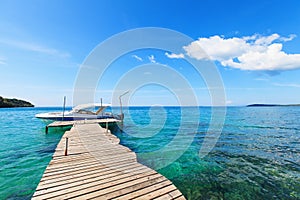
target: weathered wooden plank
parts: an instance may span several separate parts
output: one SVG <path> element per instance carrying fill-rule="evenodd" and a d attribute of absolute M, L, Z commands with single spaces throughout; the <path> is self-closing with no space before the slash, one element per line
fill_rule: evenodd
<path fill-rule="evenodd" d="M 115 171 L 109 174 L 100 175 L 92 178 L 86 179 L 81 179 L 77 181 L 63 184 L 55 186 L 49 187 L 45 190 L 41 190 L 37 191 L 35 195 L 38 196 L 43 194 L 45 198 L 49 198 L 62 195 L 66 195 L 70 197 L 71 193 L 73 192 L 73 193 L 77 191 L 81 194 L 83 189 L 84 189 L 86 193 L 87 191 L 96 189 L 97 188 L 101 189 L 106 187 L 105 183 L 106 184 L 111 185 L 121 183 L 135 178 L 136 177 L 142 176 L 146 176 L 144 172 L 145 171 L 140 171 L 140 173 L 139 174 L 134 176 L 129 174 L 124 174 Z"/>
<path fill-rule="evenodd" d="M 49 179 L 42 179 L 39 186 L 46 184 L 46 187 L 48 183 L 49 184 L 53 183 L 60 184 L 57 182 L 63 182 L 63 181 L 72 179 L 80 177 L 86 176 L 97 173 L 99 175 L 103 172 L 107 173 L 107 174 L 111 173 L 111 169 L 103 168 L 102 167 L 100 168 L 91 170 L 87 170 L 83 172 L 79 172 L 71 175 L 69 175 L 58 177 L 58 176 L 47 178 Z M 119 169 L 117 170 L 124 170 L 124 171 L 128 169 L 132 169 L 132 164 L 128 164 L 126 165 L 120 165 Z M 138 172 L 139 168 L 143 168 L 141 167 L 135 169 L 137 170 L 131 173 L 134 173 Z M 41 189 L 41 187 L 37 188 L 40 189 Z M 146 169 L 145 170 L 146 172 Z"/>
<path fill-rule="evenodd" d="M 107 191 L 103 192 L 103 191 L 101 192 L 105 194 L 103 194 L 99 195 L 99 191 L 93 192 L 95 193 L 92 193 L 88 194 L 92 196 L 91 200 L 92 199 L 112 199 L 121 195 L 127 194 L 131 194 L 133 191 L 137 191 L 143 189 L 143 188 L 154 184 L 159 183 L 163 180 L 166 180 L 162 177 L 160 176 L 154 179 L 149 179 L 143 182 L 136 184 L 128 184 L 128 186 L 127 187 L 119 188 L 111 192 Z M 130 199 L 132 199 L 132 197 L 127 198 Z"/>
<path fill-rule="evenodd" d="M 105 168 L 105 166 L 103 166 L 98 163 L 94 164 L 90 166 L 77 167 L 75 165 L 74 168 L 70 169 L 57 171 L 53 172 L 47 172 L 47 171 L 44 173 L 44 177 L 56 176 L 63 175 L 72 174 L 76 173 L 81 170 L 87 170 L 85 169 L 91 170 L 89 169 L 97 168 L 102 167 L 100 168 Z"/>
<path fill-rule="evenodd" d="M 174 199 L 177 200 L 185 200 L 185 198 L 182 194 L 182 196 L 180 196 Z"/>
<path fill-rule="evenodd" d="M 144 173 L 144 174 L 140 176 L 138 175 L 124 179 L 120 180 L 113 181 L 106 184 L 90 188 L 85 189 L 84 193 L 82 194 L 81 190 L 77 193 L 73 194 L 69 194 L 65 196 L 63 196 L 63 198 L 67 198 L 82 199 L 82 195 L 84 195 L 84 198 L 90 199 L 92 198 L 96 198 L 109 199 L 109 197 L 111 193 L 116 191 L 120 191 L 125 188 L 131 187 L 131 190 L 135 190 L 140 186 L 144 184 L 142 183 L 150 184 L 156 181 L 158 182 L 166 178 L 164 178 L 164 177 L 159 174 Z M 107 197 L 104 196 L 107 195 Z"/>
<path fill-rule="evenodd" d="M 161 188 L 150 193 L 140 196 L 136 198 L 133 199 L 140 200 L 149 199 L 153 199 L 161 196 L 172 192 L 177 189 L 176 188 L 174 185 L 169 185 L 169 186 Z"/>
<path fill-rule="evenodd" d="M 170 192 L 163 195 L 159 197 L 153 199 L 158 200 L 168 200 L 178 198 L 182 196 L 182 194 L 177 190 L 172 191 L 174 192 Z"/>
<path fill-rule="evenodd" d="M 142 173 L 144 174 L 136 175 L 136 177 L 132 176 L 128 177 L 127 173 L 121 176 L 115 176 L 105 179 L 101 179 L 98 181 L 93 180 L 86 183 L 66 188 L 62 190 L 56 190 L 58 189 L 49 192 L 49 189 L 45 190 L 38 191 L 38 192 L 37 196 L 42 195 L 40 194 L 44 193 L 43 198 L 47 198 L 46 199 L 50 198 L 59 197 L 63 199 L 67 199 L 77 197 L 75 196 L 85 195 L 85 198 L 88 198 L 88 194 L 94 191 L 98 191 L 103 190 L 103 189 L 112 187 L 121 183 L 125 183 L 131 180 L 135 180 L 137 178 L 144 177 L 148 178 L 146 177 L 152 174 Z"/>
<path fill-rule="evenodd" d="M 68 183 L 69 184 L 76 184 L 81 181 L 86 181 L 95 180 L 99 178 L 104 179 L 111 178 L 109 177 L 114 177 L 118 176 L 118 178 L 122 178 L 120 177 L 125 174 L 123 174 L 117 171 L 111 171 L 97 170 L 96 172 L 90 173 L 86 173 L 80 176 L 75 176 L 58 180 L 54 180 L 52 183 L 45 181 L 47 182 L 43 182 L 44 184 L 41 184 L 39 190 L 42 190 L 48 188 L 52 188 L 60 186 L 69 187 Z M 144 169 L 146 168 L 139 168 L 135 169 L 135 174 L 141 173 L 143 173 L 148 172 Z M 129 173 L 125 175 L 131 176 L 134 175 L 134 174 L 129 174 Z"/>
<path fill-rule="evenodd" d="M 52 172 L 61 170 L 66 169 L 70 169 L 74 168 L 74 166 L 78 167 L 79 166 L 87 166 L 93 164 L 98 163 L 98 161 L 93 159 L 88 159 L 84 160 L 75 160 L 72 162 L 65 162 L 53 164 L 50 163 L 48 166 L 46 171 L 48 172 Z"/>
<path fill-rule="evenodd" d="M 145 187 L 139 190 L 134 191 L 130 193 L 116 197 L 113 199 L 119 200 L 126 199 L 130 199 L 138 197 L 142 195 L 147 194 L 158 189 L 168 186 L 172 184 L 171 182 L 167 180 L 163 180 L 162 182 L 158 182 L 147 187 Z"/>
<path fill-rule="evenodd" d="M 181 192 L 179 190 L 175 190 L 172 192 L 168 194 L 171 196 L 173 197 L 171 198 L 178 198 L 182 196 L 183 196 Z"/>

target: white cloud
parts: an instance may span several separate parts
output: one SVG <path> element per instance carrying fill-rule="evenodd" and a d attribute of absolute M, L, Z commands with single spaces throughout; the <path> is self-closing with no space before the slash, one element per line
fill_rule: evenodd
<path fill-rule="evenodd" d="M 230 58 L 234 57 L 238 54 L 243 54 L 241 53 L 246 52 L 247 46 L 246 42 L 241 38 L 235 38 L 225 39 L 219 36 L 213 36 L 209 38 L 200 38 L 196 41 L 193 42 L 189 45 L 184 47 L 184 49 L 187 53 L 188 56 L 193 57 L 200 60 L 201 59 L 208 59 L 217 60 L 221 61 L 230 59 Z"/>
<path fill-rule="evenodd" d="M 149 61 L 152 63 L 157 63 L 155 59 L 154 55 L 149 55 L 151 56 L 148 56 Z"/>
<path fill-rule="evenodd" d="M 6 59 L 5 58 L 0 56 L 0 65 L 5 65 L 6 63 Z"/>
<path fill-rule="evenodd" d="M 256 38 L 253 38 L 255 45 L 268 45 L 270 44 L 275 40 L 279 39 L 281 37 L 277 34 L 273 34 L 269 36 L 260 36 L 256 35 Z"/>
<path fill-rule="evenodd" d="M 296 39 L 296 35 L 294 34 L 292 34 L 288 37 L 281 37 L 280 39 L 285 42 L 293 40 L 295 37 Z"/>
<path fill-rule="evenodd" d="M 65 57 L 70 57 L 70 55 L 69 53 L 60 51 L 56 49 L 50 48 L 40 45 L 32 43 L 28 43 L 14 40 L 8 40 L 0 39 L 0 43 L 11 46 L 21 49 L 35 52 L 40 53 L 46 54 L 49 55 L 62 57 L 67 58 Z"/>
<path fill-rule="evenodd" d="M 283 83 L 273 83 L 273 85 L 283 87 L 291 87 L 300 88 L 300 84 L 291 83 L 287 83 L 286 85 L 286 83 L 282 84 Z"/>
<path fill-rule="evenodd" d="M 226 106 L 227 105 L 234 103 L 230 100 L 227 100 L 226 102 Z"/>
<path fill-rule="evenodd" d="M 144 60 L 140 57 L 136 55 L 133 55 L 131 56 L 139 61 L 143 61 Z"/>
<path fill-rule="evenodd" d="M 289 41 L 295 38 L 295 35 L 290 35 L 288 38 L 279 36 L 277 33 L 267 36 L 255 35 L 239 38 L 235 37 L 226 39 L 226 38 L 218 36 L 214 36 L 207 38 L 200 38 L 187 46 L 183 47 L 188 56 L 201 60 L 202 59 L 208 59 L 218 61 L 220 62 L 222 66 L 236 68 L 244 70 L 265 70 L 269 71 L 276 70 L 287 70 L 300 68 L 300 54 L 291 54 L 285 53 L 282 49 L 282 42 Z"/>
<path fill-rule="evenodd" d="M 266 78 L 255 78 L 254 80 L 258 81 L 262 81 L 267 82 L 270 80 Z"/>
<path fill-rule="evenodd" d="M 184 54 L 182 53 L 178 54 L 172 53 L 170 54 L 166 52 L 165 54 L 168 58 L 175 59 L 179 59 L 184 58 Z"/>

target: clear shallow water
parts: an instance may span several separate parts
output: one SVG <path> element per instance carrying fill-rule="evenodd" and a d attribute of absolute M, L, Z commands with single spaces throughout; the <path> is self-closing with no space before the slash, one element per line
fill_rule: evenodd
<path fill-rule="evenodd" d="M 62 130 L 54 130 L 49 134 L 45 134 L 45 124 L 40 120 L 34 117 L 35 113 L 44 112 L 55 111 L 58 109 L 52 108 L 53 109 L 43 108 L 11 108 L 7 109 L 0 109 L 0 143 L 1 141 L 0 150 L 0 199 L 30 199 L 45 169 L 49 162 L 57 144 L 59 141 L 64 131 Z"/>
<path fill-rule="evenodd" d="M 300 107 L 233 107 L 227 109 L 226 121 L 221 135 L 217 143 L 208 156 L 200 159 L 198 153 L 203 143 L 209 123 L 211 112 L 210 108 L 200 108 L 200 123 L 195 118 L 196 108 L 188 108 L 168 107 L 164 109 L 151 109 L 144 107 L 140 108 L 130 108 L 125 120 L 124 131 L 114 130 L 116 135 L 121 138 L 121 143 L 127 146 L 137 153 L 139 161 L 155 169 L 173 181 L 188 199 L 300 199 Z M 0 109 L 0 199 L 29 199 L 33 193 L 52 155 L 54 150 L 64 131 L 59 129 L 51 130 L 49 134 L 44 134 L 45 123 L 33 117 L 37 113 L 55 111 L 60 111 L 60 108 L 20 108 L 16 109 Z M 169 159 L 162 156 L 152 156 L 151 152 L 157 151 L 165 147 L 173 141 L 180 126 L 180 114 L 183 109 L 191 116 L 181 124 L 182 132 L 186 133 L 165 155 L 171 157 L 177 154 L 179 158 L 162 169 L 160 164 Z M 188 143 L 186 152 L 182 144 Z"/>
<path fill-rule="evenodd" d="M 300 199 L 300 107 L 228 107 L 226 119 L 221 136 L 210 154 L 202 159 L 199 158 L 198 153 L 203 143 L 210 120 L 211 108 L 200 108 L 200 124 L 193 124 L 193 120 L 187 120 L 183 124 L 187 136 L 194 137 L 192 142 L 188 149 L 177 160 L 168 166 L 157 170 L 175 183 L 188 199 Z M 158 132 L 155 136 L 147 138 L 135 137 L 136 124 L 146 125 L 151 122 L 146 108 L 131 108 L 130 113 L 134 121 L 125 123 L 124 132 L 118 134 L 122 143 L 137 152 L 139 161 L 153 168 L 158 168 L 159 155 L 150 157 L 144 153 L 149 152 L 162 148 L 174 139 L 174 134 L 180 125 L 180 108 L 166 108 L 167 118 L 166 122 L 161 130 L 157 131 L 157 122 L 152 122 L 152 127 L 138 130 L 147 135 L 150 130 Z M 192 119 L 196 108 L 182 108 L 187 110 Z M 161 114 L 150 111 L 152 118 L 160 118 Z M 199 125 L 196 133 L 190 132 L 191 128 Z M 171 150 L 169 155 L 176 152 L 176 148 Z"/>

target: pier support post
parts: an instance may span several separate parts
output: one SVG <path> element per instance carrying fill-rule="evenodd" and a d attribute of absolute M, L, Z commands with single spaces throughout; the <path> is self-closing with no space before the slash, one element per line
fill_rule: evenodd
<path fill-rule="evenodd" d="M 69 155 L 68 154 L 68 137 L 66 137 L 66 141 L 65 152 L 65 156 Z"/>
<path fill-rule="evenodd" d="M 46 126 L 45 129 L 45 133 L 48 134 L 48 128 L 50 127 Z"/>
<path fill-rule="evenodd" d="M 108 132 L 108 119 L 106 122 L 106 132 Z"/>

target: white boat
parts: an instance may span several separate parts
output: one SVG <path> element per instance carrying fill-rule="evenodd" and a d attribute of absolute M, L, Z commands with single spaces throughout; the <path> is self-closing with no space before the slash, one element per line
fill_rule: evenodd
<path fill-rule="evenodd" d="M 120 115 L 114 115 L 110 112 L 105 112 L 106 108 L 110 107 L 110 104 L 91 103 L 89 104 L 85 104 L 79 105 L 75 107 L 70 111 L 60 112 L 53 112 L 36 114 L 35 117 L 38 118 L 45 120 L 62 121 L 86 120 L 95 119 L 103 119 L 112 118 L 120 120 Z"/>

